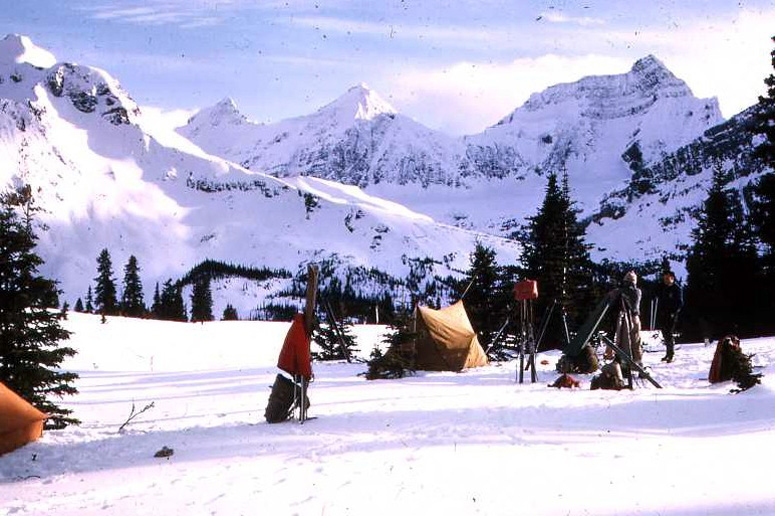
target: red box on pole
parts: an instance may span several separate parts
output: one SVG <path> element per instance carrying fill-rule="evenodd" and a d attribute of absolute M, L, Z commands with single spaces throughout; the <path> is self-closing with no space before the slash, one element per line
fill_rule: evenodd
<path fill-rule="evenodd" d="M 533 280 L 526 280 L 516 283 L 514 289 L 514 296 L 516 300 L 520 301 L 534 299 L 538 299 L 538 285 L 537 281 Z"/>

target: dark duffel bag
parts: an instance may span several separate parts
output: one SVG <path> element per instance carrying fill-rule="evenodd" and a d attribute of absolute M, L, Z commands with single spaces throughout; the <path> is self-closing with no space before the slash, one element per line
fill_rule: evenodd
<path fill-rule="evenodd" d="M 278 423 L 287 420 L 291 415 L 294 398 L 294 382 L 281 374 L 277 374 L 271 392 L 265 412 L 265 418 L 268 423 Z"/>

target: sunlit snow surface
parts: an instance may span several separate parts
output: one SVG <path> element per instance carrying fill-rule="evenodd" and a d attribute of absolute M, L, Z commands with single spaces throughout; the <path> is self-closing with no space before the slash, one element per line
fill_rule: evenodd
<path fill-rule="evenodd" d="M 662 347 L 652 344 L 644 360 L 664 389 L 640 383 L 634 391 L 589 391 L 589 376 L 580 376 L 582 389 L 557 391 L 546 386 L 555 379 L 556 352 L 542 353 L 538 384 L 516 384 L 514 363 L 498 364 L 459 373 L 421 373 L 403 380 L 367 381 L 359 376 L 365 364 L 314 363 L 315 380 L 310 389 L 312 421 L 268 425 L 263 418 L 278 352 L 288 327 L 287 323 L 227 322 L 191 324 L 109 318 L 104 325 L 97 316 L 70 314 L 66 326 L 75 332 L 70 342 L 81 353 L 65 365 L 80 374 L 79 395 L 63 401 L 83 422 L 82 426 L 45 434 L 41 440 L 0 458 L 0 515 L 160 514 L 169 515 L 471 514 L 674 515 L 774 514 L 775 497 L 770 466 L 775 458 L 775 339 L 744 340 L 743 347 L 765 375 L 763 384 L 739 395 L 729 394 L 732 383 L 711 386 L 706 379 L 714 348 L 698 344 L 680 344 L 674 364 L 661 364 Z M 368 355 L 382 328 L 367 325 L 356 329 L 361 355 Z M 134 420 L 123 435 L 117 433 L 134 403 L 138 410 L 153 401 L 155 406 Z M 169 460 L 152 458 L 163 445 L 175 449 Z"/>

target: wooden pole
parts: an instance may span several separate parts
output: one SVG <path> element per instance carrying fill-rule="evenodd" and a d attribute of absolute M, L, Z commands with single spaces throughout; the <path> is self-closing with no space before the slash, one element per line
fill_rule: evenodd
<path fill-rule="evenodd" d="M 304 314 L 304 324 L 307 335 L 310 339 L 314 328 L 315 312 L 317 299 L 318 283 L 318 267 L 311 263 L 308 267 L 308 280 L 306 292 L 306 300 Z M 307 418 L 307 409 L 306 405 L 307 389 L 309 380 L 300 375 L 300 423 L 303 424 Z"/>
<path fill-rule="evenodd" d="M 315 310 L 317 299 L 319 270 L 317 265 L 311 264 L 308 267 L 308 280 L 306 292 L 306 301 L 304 313 L 304 323 L 308 336 L 311 336 L 314 324 Z"/>

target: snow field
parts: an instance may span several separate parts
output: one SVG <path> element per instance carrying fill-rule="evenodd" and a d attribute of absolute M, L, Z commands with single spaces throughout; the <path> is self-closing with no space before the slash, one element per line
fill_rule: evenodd
<path fill-rule="evenodd" d="M 167 515 L 306 514 L 469 514 L 676 515 L 775 514 L 775 491 L 768 466 L 775 457 L 775 338 L 744 341 L 743 346 L 765 374 L 763 384 L 739 395 L 729 395 L 730 383 L 712 386 L 705 380 L 714 348 L 696 344 L 680 345 L 673 365 L 661 364 L 662 348 L 652 343 L 644 358 L 664 390 L 640 383 L 635 391 L 589 391 L 589 376 L 580 376 L 583 389 L 557 391 L 546 386 L 555 379 L 556 352 L 540 353 L 539 383 L 516 384 L 514 363 L 496 364 L 459 373 L 421 373 L 401 380 L 367 381 L 357 374 L 366 370 L 365 364 L 317 363 L 310 392 L 312 421 L 267 425 L 263 418 L 277 356 L 289 324 L 256 322 L 177 323 L 111 318 L 101 325 L 99 316 L 70 314 L 67 325 L 75 333 L 69 343 L 81 352 L 65 366 L 80 373 L 79 395 L 63 401 L 84 424 L 44 435 L 41 440 L 0 458 L 0 515 L 163 514 Z M 384 328 L 360 325 L 356 332 L 361 355 L 367 356 Z M 138 411 L 151 402 L 155 405 L 118 433 L 134 402 Z M 176 450 L 170 459 L 152 458 L 163 445 Z"/>

